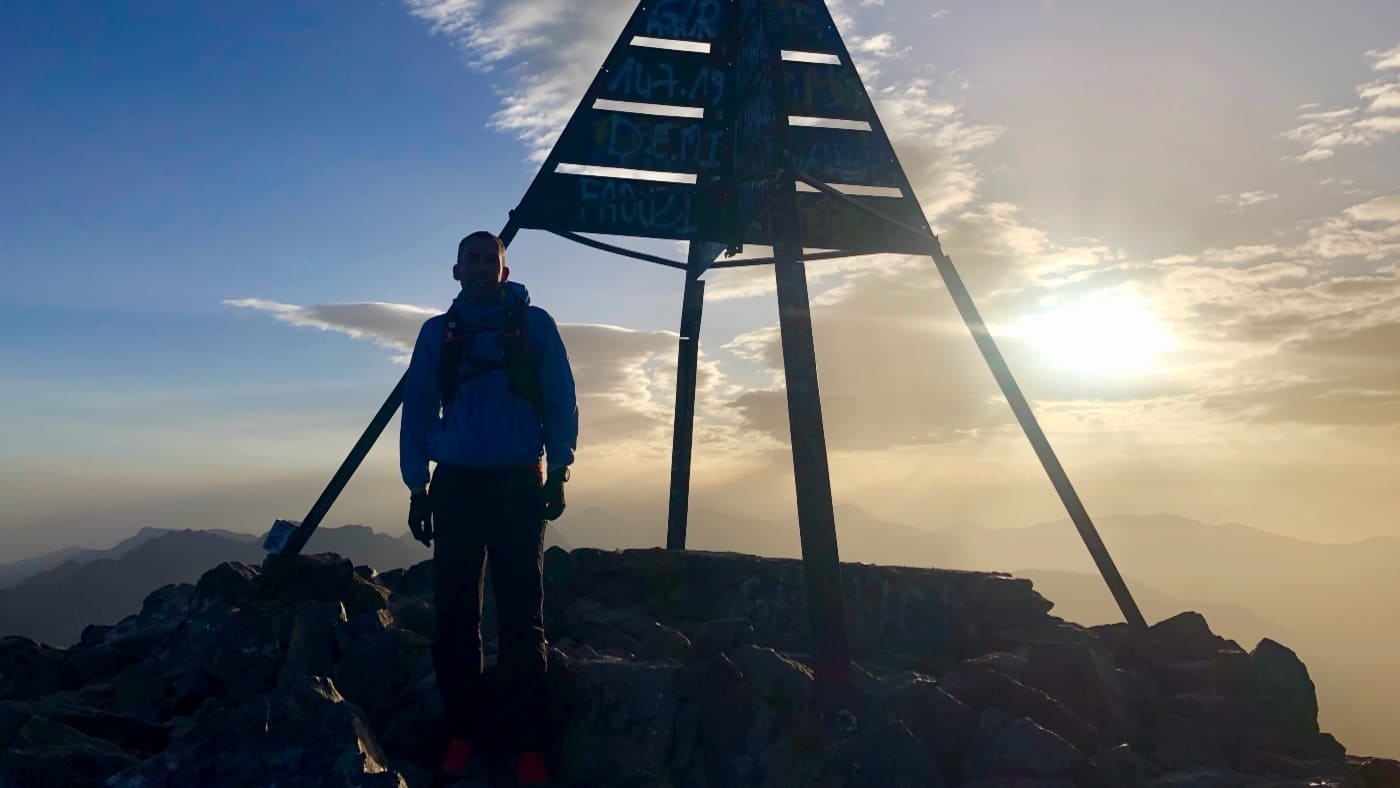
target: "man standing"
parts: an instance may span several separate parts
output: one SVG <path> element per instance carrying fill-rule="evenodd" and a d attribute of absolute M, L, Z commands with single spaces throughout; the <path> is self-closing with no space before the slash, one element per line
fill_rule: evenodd
<path fill-rule="evenodd" d="M 504 244 L 493 234 L 479 230 L 460 241 L 453 276 L 462 286 L 448 313 L 426 320 L 416 341 L 405 383 L 400 442 L 401 473 L 411 492 L 409 526 L 416 540 L 434 548 L 433 574 L 438 636 L 433 649 L 437 680 L 452 731 L 442 768 L 446 772 L 462 772 L 489 737 L 516 760 L 520 784 L 544 784 L 551 778 L 543 756 L 547 650 L 543 623 L 542 552 L 545 521 L 557 519 L 564 510 L 564 490 L 577 439 L 577 408 L 570 362 L 553 319 L 542 309 L 530 306 L 526 287 L 508 280 Z M 498 616 L 500 697 L 491 697 L 483 678 L 481 611 L 485 561 L 489 557 Z M 437 462 L 430 478 L 428 462 Z M 540 481 L 545 457 L 548 470 Z"/>

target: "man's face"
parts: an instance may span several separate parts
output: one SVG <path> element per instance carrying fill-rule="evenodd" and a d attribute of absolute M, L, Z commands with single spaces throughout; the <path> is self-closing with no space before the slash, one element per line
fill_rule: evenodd
<path fill-rule="evenodd" d="M 477 303 L 487 303 L 495 299 L 499 291 L 500 284 L 507 280 L 508 269 L 504 267 L 502 257 L 495 242 L 489 239 L 472 239 L 468 244 L 458 265 L 458 270 L 462 291 L 470 301 Z"/>

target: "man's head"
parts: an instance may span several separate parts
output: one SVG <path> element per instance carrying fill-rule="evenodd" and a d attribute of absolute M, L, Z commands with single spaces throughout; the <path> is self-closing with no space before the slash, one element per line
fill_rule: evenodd
<path fill-rule="evenodd" d="M 453 268 L 453 277 L 461 283 L 462 292 L 468 300 L 477 303 L 488 303 L 495 299 L 500 291 L 500 285 L 506 281 L 510 271 L 505 265 L 505 246 L 496 235 L 484 230 L 468 234 L 459 244 L 456 263 Z"/>

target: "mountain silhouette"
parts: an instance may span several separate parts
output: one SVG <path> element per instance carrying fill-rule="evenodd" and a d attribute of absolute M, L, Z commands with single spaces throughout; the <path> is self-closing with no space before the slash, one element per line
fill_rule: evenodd
<path fill-rule="evenodd" d="M 76 642 L 87 624 L 110 624 L 139 610 L 146 595 L 161 585 L 193 582 L 211 566 L 231 560 L 258 565 L 264 557 L 259 537 L 225 531 L 144 529 L 98 557 L 75 556 L 48 570 L 34 574 L 12 588 L 0 589 L 0 633 L 20 635 L 55 646 L 66 646 Z M 364 526 L 355 525 L 321 529 L 315 534 L 314 551 L 333 551 L 357 562 L 387 569 L 411 565 L 430 555 L 423 546 L 377 533 Z"/>
<path fill-rule="evenodd" d="M 161 528 L 147 526 L 141 528 L 136 534 L 124 539 L 111 548 L 66 547 L 24 560 L 0 564 L 0 589 L 12 587 L 31 577 L 70 562 L 82 564 L 105 558 L 117 558 L 146 541 L 174 532 L 175 529 Z M 250 534 L 242 534 L 222 529 L 203 529 L 209 533 L 214 533 L 238 541 L 254 541 L 257 537 Z"/>

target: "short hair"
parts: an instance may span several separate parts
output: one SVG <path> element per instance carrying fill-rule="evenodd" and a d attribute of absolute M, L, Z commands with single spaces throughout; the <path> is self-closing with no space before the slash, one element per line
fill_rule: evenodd
<path fill-rule="evenodd" d="M 459 243 L 457 254 L 457 261 L 459 264 L 463 261 L 463 256 L 469 243 L 475 240 L 479 240 L 488 239 L 495 242 L 502 262 L 504 261 L 506 247 L 502 240 L 495 234 L 485 230 L 479 230 L 464 237 Z"/>

